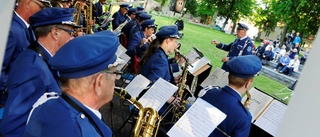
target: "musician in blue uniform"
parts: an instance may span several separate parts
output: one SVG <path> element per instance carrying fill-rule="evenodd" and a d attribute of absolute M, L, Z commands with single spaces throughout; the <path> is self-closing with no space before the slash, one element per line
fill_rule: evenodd
<path fill-rule="evenodd" d="M 255 75 L 261 70 L 262 66 L 260 59 L 256 56 L 252 55 L 245 55 L 234 58 L 226 63 L 226 69 L 229 73 L 228 77 L 229 81 L 228 85 L 222 88 L 214 87 L 208 87 L 199 92 L 199 97 L 200 97 L 220 110 L 227 115 L 226 119 L 222 123 L 217 126 L 220 130 L 216 129 L 211 133 L 210 137 L 223 137 L 227 136 L 236 137 L 248 137 L 250 132 L 251 122 L 252 117 L 250 113 L 247 109 L 241 102 L 241 96 L 249 90 L 252 84 Z"/>
<path fill-rule="evenodd" d="M 228 61 L 233 59 L 235 57 L 243 55 L 251 55 L 252 53 L 253 47 L 253 43 L 250 38 L 250 37 L 247 36 L 247 30 L 249 29 L 246 25 L 242 23 L 238 23 L 237 32 L 237 39 L 233 42 L 228 45 L 226 44 L 221 43 L 215 40 L 212 40 L 211 44 L 216 44 L 216 47 L 223 50 L 228 51 L 229 51 L 228 55 L 222 59 L 223 65 L 222 64 L 222 69 L 226 70 L 225 65 Z"/>
<path fill-rule="evenodd" d="M 76 38 L 70 41 L 61 48 L 49 62 L 50 65 L 60 73 L 60 82 L 63 93 L 60 97 L 57 93 L 45 93 L 35 105 L 35 109 L 30 113 L 30 117 L 23 137 L 60 137 L 64 136 L 69 137 L 112 137 L 112 131 L 102 120 L 102 116 L 99 110 L 100 107 L 112 100 L 114 91 L 116 74 L 120 74 L 116 69 L 117 65 L 122 61 L 116 57 L 115 53 L 119 44 L 117 36 L 109 31 L 102 31 L 97 33 Z"/>
<path fill-rule="evenodd" d="M 117 12 L 113 14 L 112 19 L 113 17 L 112 24 L 112 30 L 115 30 L 118 26 L 126 21 L 127 17 L 126 18 L 126 14 L 128 11 L 128 4 L 122 4 L 121 3 L 120 8 Z"/>
<path fill-rule="evenodd" d="M 5 54 L 2 66 L 0 80 L 0 106 L 5 105 L 6 99 L 6 87 L 7 83 L 8 75 L 11 70 L 12 65 L 22 51 L 26 49 L 34 39 L 33 38 L 34 36 L 32 35 L 31 28 L 29 28 L 30 24 L 29 17 L 38 11 L 42 9 L 47 7 L 51 7 L 51 5 L 50 0 L 36 0 L 32 1 L 24 0 L 19 0 L 18 5 L 13 14 L 7 42 Z"/>
<path fill-rule="evenodd" d="M 178 46 L 178 40 L 179 38 L 177 34 L 178 33 L 178 29 L 176 25 L 172 26 L 164 26 L 159 29 L 159 32 L 156 33 L 156 39 L 152 41 L 150 45 L 148 47 L 141 60 L 138 68 L 139 68 L 141 74 L 147 78 L 153 83 L 157 81 L 160 77 L 161 78 L 174 84 L 177 84 L 178 80 L 178 79 L 173 77 L 172 72 L 178 71 L 179 67 L 178 63 L 173 63 L 171 59 L 169 61 L 168 57 L 169 55 L 174 53 L 175 50 Z M 168 99 L 167 103 L 177 103 L 181 100 L 179 99 L 175 99 L 173 96 Z M 162 113 L 166 107 L 162 107 L 165 108 L 159 111 Z"/>
<path fill-rule="evenodd" d="M 103 13 L 103 9 L 104 7 L 102 6 L 106 4 L 106 0 L 99 0 L 99 1 L 95 3 L 96 11 L 96 17 L 100 17 Z"/>
<path fill-rule="evenodd" d="M 141 13 L 143 14 L 139 15 L 139 19 L 138 23 L 134 26 L 132 28 L 130 31 L 129 36 L 130 37 L 135 33 L 141 30 L 142 30 L 141 25 L 145 20 L 153 18 L 152 17 L 152 16 L 146 13 Z"/>
<path fill-rule="evenodd" d="M 46 8 L 36 13 L 30 17 L 30 21 L 35 33 L 37 40 L 30 45 L 27 49 L 22 52 L 13 65 L 9 74 L 8 81 L 8 97 L 7 104 L 5 107 L 3 118 L 0 125 L 0 132 L 5 136 L 21 136 L 24 130 L 27 119 L 32 106 L 44 92 L 55 92 L 60 93 L 59 85 L 57 80 L 58 76 L 57 72 L 48 66 L 47 62 L 54 56 L 58 49 L 62 47 L 68 41 L 73 38 L 75 24 L 73 21 L 73 8 Z"/>
<path fill-rule="evenodd" d="M 141 58 L 143 54 L 143 53 L 146 49 L 150 43 L 152 41 L 151 36 L 154 32 L 156 27 L 155 23 L 154 25 L 155 20 L 150 20 L 152 19 L 144 21 L 141 25 L 142 29 L 142 30 L 135 33 L 130 38 L 128 42 L 126 54 L 133 58 L 134 55 L 136 55 Z"/>
<path fill-rule="evenodd" d="M 148 13 L 142 12 L 136 12 L 136 14 L 135 19 L 130 20 L 122 29 L 123 30 L 121 30 L 124 35 L 125 35 L 127 40 L 131 39 L 130 38 L 131 31 L 138 23 L 139 25 L 140 26 L 143 22 L 144 21 L 148 19 L 151 19 L 151 15 L 146 14 Z"/>
<path fill-rule="evenodd" d="M 137 10 L 136 8 L 130 8 L 128 11 L 128 19 L 127 20 L 129 21 L 135 19 Z"/>
<path fill-rule="evenodd" d="M 137 11 L 144 11 L 144 8 L 142 6 L 138 5 L 137 7 Z"/>

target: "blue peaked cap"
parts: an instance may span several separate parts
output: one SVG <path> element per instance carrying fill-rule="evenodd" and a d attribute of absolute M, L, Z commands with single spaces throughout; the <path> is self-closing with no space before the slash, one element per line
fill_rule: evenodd
<path fill-rule="evenodd" d="M 128 15 L 131 15 L 133 12 L 135 14 L 137 10 L 136 8 L 130 8 L 128 11 Z"/>
<path fill-rule="evenodd" d="M 139 14 L 140 21 L 141 20 L 147 20 L 152 18 L 152 16 L 146 13 L 141 13 L 143 14 Z"/>
<path fill-rule="evenodd" d="M 154 23 L 156 21 L 153 19 L 148 19 L 150 20 L 146 20 L 141 24 L 142 30 L 143 30 L 148 27 L 154 27 L 155 28 L 156 27 Z"/>
<path fill-rule="evenodd" d="M 56 70 L 60 73 L 60 77 L 65 78 L 78 78 L 88 76 L 96 73 L 116 65 L 117 61 L 116 63 L 117 58 L 115 54 L 118 47 L 119 43 L 118 37 L 113 33 L 109 31 L 102 31 L 100 32 L 75 38 L 66 43 L 63 47 L 59 49 L 57 53 L 49 60 L 49 64 Z"/>
<path fill-rule="evenodd" d="M 260 60 L 257 56 L 253 55 L 245 55 L 243 56 L 239 56 L 232 59 L 226 63 L 226 71 L 228 71 L 231 75 L 242 78 L 248 78 L 253 76 L 257 74 L 261 70 L 262 66 L 262 64 Z"/>
<path fill-rule="evenodd" d="M 172 25 L 170 26 L 165 26 L 161 27 L 157 33 L 156 32 L 156 37 L 159 38 L 180 38 L 178 35 L 178 27 L 176 25 Z"/>
<path fill-rule="evenodd" d="M 242 23 L 238 23 L 238 26 L 239 28 L 249 30 L 248 26 L 246 24 Z"/>
<path fill-rule="evenodd" d="M 32 27 L 36 28 L 36 27 L 49 25 L 58 24 L 71 25 L 69 26 L 79 27 L 73 21 L 73 13 L 74 9 L 72 8 L 60 8 L 54 7 L 52 8 L 46 8 L 37 12 L 30 17 L 29 19 L 32 26 Z"/>
<path fill-rule="evenodd" d="M 139 11 L 143 11 L 145 9 L 143 7 L 139 5 L 138 7 L 137 5 L 137 10 Z"/>

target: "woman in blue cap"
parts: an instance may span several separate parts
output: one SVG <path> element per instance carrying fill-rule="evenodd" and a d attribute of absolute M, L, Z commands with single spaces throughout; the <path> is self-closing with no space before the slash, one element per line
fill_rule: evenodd
<path fill-rule="evenodd" d="M 139 65 L 139 67 L 140 73 L 154 83 L 155 82 L 160 78 L 161 78 L 172 83 L 173 84 L 177 84 L 178 78 L 174 78 L 172 74 L 172 72 L 178 70 L 179 64 L 177 63 L 173 63 L 173 59 L 168 59 L 168 56 L 173 53 L 178 46 L 178 41 L 179 37 L 177 33 L 178 33 L 178 29 L 176 25 L 172 26 L 164 26 L 160 28 L 158 33 L 156 33 L 156 39 L 151 42 L 144 54 Z M 167 103 L 178 104 L 181 100 L 172 96 L 172 97 L 168 99 Z M 159 112 L 160 114 L 166 109 L 165 105 Z"/>

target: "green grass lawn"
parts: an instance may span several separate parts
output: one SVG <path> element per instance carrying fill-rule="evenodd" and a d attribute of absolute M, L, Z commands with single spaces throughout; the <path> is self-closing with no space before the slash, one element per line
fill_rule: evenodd
<path fill-rule="evenodd" d="M 221 67 L 222 64 L 221 59 L 227 55 L 227 52 L 221 50 L 216 48 L 215 45 L 211 44 L 211 40 L 215 39 L 216 40 L 223 43 L 229 43 L 233 42 L 236 37 L 232 35 L 224 33 L 214 29 L 212 29 L 189 23 L 186 21 L 184 21 L 185 25 L 183 32 L 184 34 L 183 38 L 178 41 L 182 44 L 182 46 L 180 50 L 185 55 L 193 48 L 191 47 L 196 47 L 201 50 L 206 57 L 211 60 L 211 64 L 213 65 L 213 70 L 217 67 Z M 277 92 L 286 87 L 286 86 L 262 75 L 258 76 L 254 80 L 253 86 L 258 88 L 262 90 L 271 95 L 272 95 Z M 157 15 L 153 15 L 152 19 L 153 18 L 158 26 L 158 28 L 165 25 L 169 25 L 177 19 L 173 20 L 170 18 Z M 255 45 L 256 45 L 260 42 L 256 42 Z"/>

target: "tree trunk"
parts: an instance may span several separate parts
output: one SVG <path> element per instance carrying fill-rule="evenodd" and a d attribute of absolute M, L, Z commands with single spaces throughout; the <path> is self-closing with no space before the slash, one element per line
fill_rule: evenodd
<path fill-rule="evenodd" d="M 234 34 L 235 30 L 236 26 L 235 28 L 236 24 L 237 21 L 233 21 L 233 28 L 232 26 L 231 34 Z"/>
<path fill-rule="evenodd" d="M 224 23 L 222 28 L 224 29 L 227 23 L 228 23 L 229 17 L 227 17 Z M 225 31 L 227 31 L 226 29 Z"/>
<path fill-rule="evenodd" d="M 282 45 L 286 42 L 286 38 L 285 40 L 287 32 L 289 28 L 289 27 L 290 26 L 286 25 L 283 30 L 283 32 L 280 38 L 280 45 Z"/>
<path fill-rule="evenodd" d="M 216 8 L 212 18 L 212 19 L 211 23 L 212 21 L 212 26 L 213 28 L 216 23 L 216 19 L 219 12 L 218 8 Z"/>
<path fill-rule="evenodd" d="M 261 37 L 260 39 L 262 31 L 262 25 L 260 25 L 258 29 L 259 30 L 257 34 L 257 38 L 256 36 L 255 41 L 260 41 Z"/>

